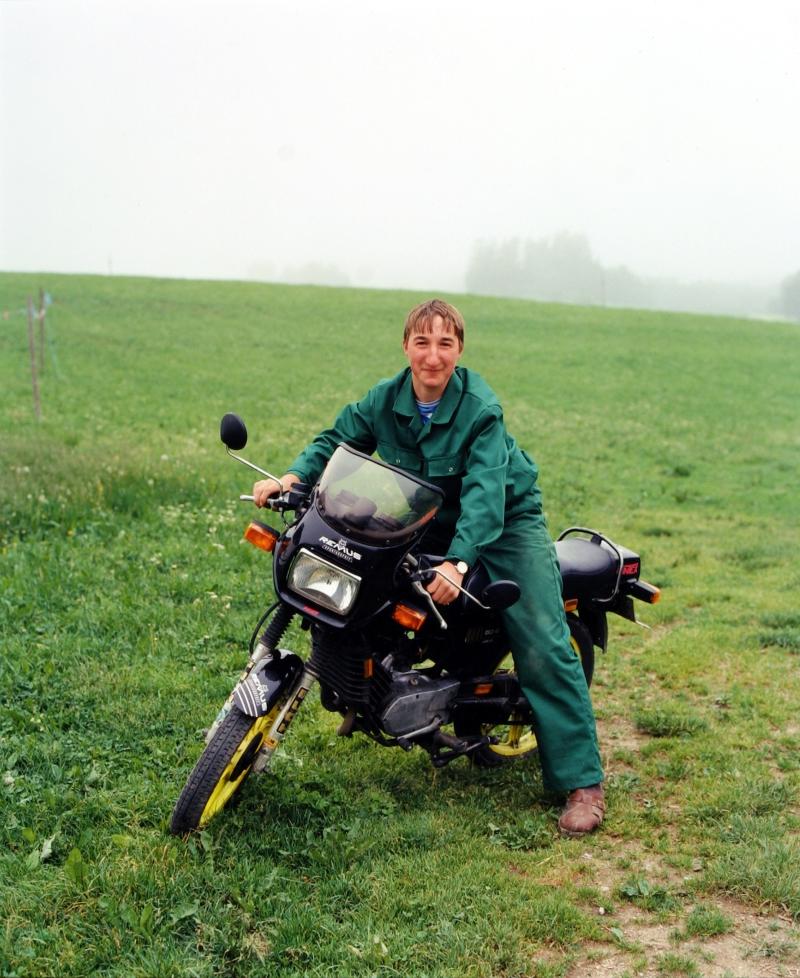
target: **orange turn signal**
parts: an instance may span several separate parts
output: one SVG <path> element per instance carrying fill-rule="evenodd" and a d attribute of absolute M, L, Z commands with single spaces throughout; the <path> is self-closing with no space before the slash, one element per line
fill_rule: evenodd
<path fill-rule="evenodd" d="M 489 682 L 490 683 L 480 683 L 475 686 L 473 691 L 475 696 L 482 696 L 487 695 L 492 692 L 493 688 L 493 684 Z"/>
<path fill-rule="evenodd" d="M 404 628 L 410 630 L 417 631 L 421 628 L 425 621 L 427 616 L 425 613 L 404 604 L 399 603 L 395 605 L 392 614 L 392 619 Z"/>
<path fill-rule="evenodd" d="M 248 542 L 262 550 L 269 552 L 273 551 L 277 540 L 280 535 L 277 531 L 265 524 L 258 521 L 252 521 L 245 530 L 244 537 Z"/>
<path fill-rule="evenodd" d="M 645 581 L 637 580 L 630 585 L 630 593 L 633 597 L 651 604 L 659 603 L 661 593 L 659 588 Z"/>
<path fill-rule="evenodd" d="M 574 612 L 578 607 L 578 599 L 569 599 L 564 602 L 564 607 L 566 612 Z"/>

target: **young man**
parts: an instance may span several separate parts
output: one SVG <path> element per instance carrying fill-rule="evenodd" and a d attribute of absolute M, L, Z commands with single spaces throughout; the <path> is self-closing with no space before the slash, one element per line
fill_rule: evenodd
<path fill-rule="evenodd" d="M 562 603 L 561 580 L 553 545 L 544 520 L 536 466 L 505 429 L 501 405 L 493 392 L 477 373 L 457 365 L 464 343 L 464 320 L 456 308 L 435 298 L 412 309 L 406 321 L 402 347 L 410 365 L 399 374 L 374 386 L 361 401 L 345 406 L 332 427 L 324 431 L 297 457 L 280 481 L 284 490 L 299 481 L 314 484 L 337 445 L 342 442 L 419 475 L 444 490 L 446 499 L 425 540 L 436 539 L 447 557 L 428 589 L 436 603 L 449 604 L 459 595 L 456 587 L 479 557 L 492 579 L 512 578 L 521 586 L 521 599 L 503 614 L 520 683 L 532 707 L 545 788 L 567 794 L 567 803 L 558 825 L 564 835 L 579 836 L 598 828 L 604 814 L 603 777 L 591 704 L 580 661 L 572 649 Z M 274 479 L 256 482 L 252 493 L 258 507 L 280 491 Z"/>

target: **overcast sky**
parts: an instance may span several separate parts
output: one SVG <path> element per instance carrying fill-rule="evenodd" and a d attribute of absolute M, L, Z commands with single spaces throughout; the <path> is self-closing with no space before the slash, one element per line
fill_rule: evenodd
<path fill-rule="evenodd" d="M 338 266 L 353 284 L 461 290 L 472 245 L 478 238 L 541 237 L 565 230 L 586 233 L 597 259 L 645 274 L 769 284 L 800 268 L 800 4 L 795 0 L 424 0 L 269 0 L 238 2 L 0 0 L 0 268 L 222 278 L 275 277 L 310 262 Z"/>

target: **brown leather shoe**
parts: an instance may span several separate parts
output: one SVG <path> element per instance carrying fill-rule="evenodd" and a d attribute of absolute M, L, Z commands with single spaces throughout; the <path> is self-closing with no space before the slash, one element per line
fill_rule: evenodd
<path fill-rule="evenodd" d="M 569 793 L 566 804 L 558 823 L 561 834 L 567 837 L 576 838 L 593 831 L 601 824 L 605 813 L 604 790 L 601 783 L 593 786 L 576 789 Z"/>

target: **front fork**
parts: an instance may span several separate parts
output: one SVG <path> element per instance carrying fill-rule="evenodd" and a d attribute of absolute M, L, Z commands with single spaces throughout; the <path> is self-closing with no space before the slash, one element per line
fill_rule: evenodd
<path fill-rule="evenodd" d="M 208 745 L 214 737 L 219 726 L 230 711 L 234 703 L 234 695 L 239 683 L 243 682 L 249 675 L 252 670 L 269 652 L 269 651 L 260 640 L 253 655 L 249 660 L 245 668 L 242 672 L 236 684 L 221 707 L 212 724 L 205 733 L 205 744 Z"/>
<path fill-rule="evenodd" d="M 268 768 L 272 757 L 317 678 L 304 668 L 299 676 L 291 685 L 285 697 L 281 696 L 277 715 L 265 737 L 251 769 L 252 773 L 262 773 Z M 210 742 L 223 719 L 230 711 L 234 704 L 237 691 L 264 660 L 274 655 L 279 642 L 294 615 L 293 611 L 283 604 L 265 632 L 261 637 L 237 683 L 224 704 L 206 735 L 206 745 Z M 252 706 L 256 702 L 250 698 Z M 242 701 L 239 706 L 247 706 Z"/>
<path fill-rule="evenodd" d="M 316 680 L 317 679 L 306 668 L 291 689 L 283 706 L 276 717 L 271 728 L 265 736 L 258 754 L 252 766 L 252 772 L 257 774 L 265 771 L 270 764 L 273 755 L 286 733 L 290 725 Z"/>
<path fill-rule="evenodd" d="M 295 613 L 285 605 L 281 605 L 278 609 L 269 626 L 261 636 L 236 684 L 224 703 L 211 726 L 205 734 L 205 745 L 209 744 L 213 738 L 221 722 L 230 711 L 234 703 L 234 695 L 239 685 L 246 680 L 254 668 L 268 656 L 272 655 Z"/>

